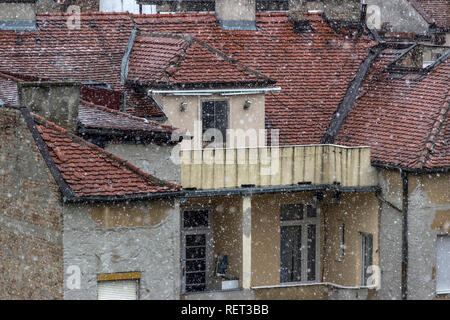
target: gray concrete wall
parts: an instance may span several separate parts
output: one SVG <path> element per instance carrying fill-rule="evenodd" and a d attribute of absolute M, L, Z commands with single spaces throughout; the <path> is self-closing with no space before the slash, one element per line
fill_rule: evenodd
<path fill-rule="evenodd" d="M 35 20 L 35 4 L 31 3 L 0 3 L 0 20 L 17 20 L 21 21 L 26 20 Z"/>
<path fill-rule="evenodd" d="M 388 31 L 393 32 L 412 32 L 423 35 L 428 32 L 428 24 L 424 19 L 407 0 L 365 0 L 368 6 L 367 9 L 367 21 L 369 26 L 374 25 L 376 29 L 380 30 L 383 25 L 388 23 L 391 26 Z"/>
<path fill-rule="evenodd" d="M 142 170 L 160 179 L 179 184 L 181 183 L 181 166 L 173 162 L 171 158 L 172 152 L 177 152 L 178 148 L 174 146 L 147 144 L 149 145 L 139 144 L 109 144 L 104 148 L 109 152 L 114 154 L 121 158 L 125 159 Z"/>
<path fill-rule="evenodd" d="M 75 133 L 77 128 L 78 114 L 78 109 L 80 102 L 80 89 L 78 85 L 74 83 L 41 83 L 19 83 L 19 102 L 21 106 L 26 107 L 32 112 L 39 115 L 56 124 L 68 130 L 73 133 Z"/>
<path fill-rule="evenodd" d="M 393 300 L 401 299 L 401 274 L 402 226 L 402 214 L 387 204 L 382 203 L 380 213 L 380 231 L 379 238 L 380 258 L 381 280 L 381 287 L 379 291 L 379 297 L 383 300 Z M 402 208 L 402 199 L 400 175 L 398 171 L 383 171 L 379 172 L 379 179 L 382 190 L 382 197 L 393 204 L 398 208 Z"/>
<path fill-rule="evenodd" d="M 320 0 L 316 1 L 298 0 L 289 0 L 289 8 L 291 12 L 292 17 L 297 20 L 307 20 L 307 12 L 310 10 L 320 10 L 324 12 L 327 17 L 331 20 L 354 21 L 359 21 L 361 16 L 361 6 L 359 0 Z"/>
<path fill-rule="evenodd" d="M 438 180 L 447 179 L 447 183 L 441 183 L 446 188 L 438 188 L 443 196 L 440 201 L 431 197 L 430 190 L 436 199 L 436 190 L 431 190 L 428 186 L 434 182 L 425 176 L 420 177 L 418 185 L 414 182 L 414 178 L 409 180 L 412 180 L 409 198 L 408 223 L 409 229 L 408 249 L 409 253 L 408 276 L 408 299 L 421 300 L 436 298 L 436 281 L 435 277 L 436 267 L 436 245 L 438 235 L 450 233 L 448 227 L 450 223 L 450 194 L 449 187 L 450 183 L 449 174 L 439 178 L 433 175 L 432 179 L 439 183 Z M 442 220 L 443 215 L 447 217 Z M 447 224 L 446 229 L 443 224 Z"/>
<path fill-rule="evenodd" d="M 174 202 L 171 207 L 166 207 L 165 216 L 157 225 L 145 225 L 130 227 L 112 227 L 102 226 L 92 218 L 92 208 L 69 205 L 64 206 L 64 232 L 63 236 L 64 254 L 64 270 L 68 270 L 68 266 L 78 266 L 81 271 L 81 289 L 69 289 L 67 285 L 68 275 L 65 275 L 64 298 L 71 300 L 83 299 L 84 300 L 97 299 L 97 274 L 104 274 L 130 272 L 141 272 L 140 287 L 140 299 L 145 300 L 157 299 L 162 300 L 180 298 L 180 220 L 178 203 Z M 152 204 L 143 204 L 149 208 L 148 214 L 152 215 Z"/>

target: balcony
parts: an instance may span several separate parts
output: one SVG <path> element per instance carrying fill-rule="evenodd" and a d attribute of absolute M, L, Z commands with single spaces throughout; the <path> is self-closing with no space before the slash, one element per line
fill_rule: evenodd
<path fill-rule="evenodd" d="M 270 187 L 300 185 L 339 185 L 343 187 L 368 187 L 378 185 L 375 169 L 371 165 L 371 149 L 367 147 L 348 147 L 333 145 L 308 145 L 305 146 L 269 147 L 224 149 L 185 150 L 181 152 L 181 184 L 186 189 L 208 190 L 219 189 L 227 189 L 245 187 Z"/>

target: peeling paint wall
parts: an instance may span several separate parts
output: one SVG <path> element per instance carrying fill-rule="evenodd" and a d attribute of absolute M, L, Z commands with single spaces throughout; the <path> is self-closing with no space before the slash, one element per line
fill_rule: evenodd
<path fill-rule="evenodd" d="M 325 220 L 327 233 L 325 242 L 323 246 L 325 248 L 324 267 L 324 282 L 328 282 L 346 286 L 360 286 L 362 282 L 362 237 L 361 233 L 373 234 L 373 265 L 379 266 L 379 243 L 378 239 L 379 229 L 379 203 L 374 193 L 347 193 L 342 195 L 339 204 L 332 205 L 328 205 L 322 210 Z M 345 223 L 344 232 L 345 252 L 343 257 L 340 257 L 340 250 L 341 232 L 339 228 L 341 223 Z"/>
<path fill-rule="evenodd" d="M 432 299 L 436 297 L 436 281 L 435 277 L 436 259 L 436 244 L 438 235 L 450 233 L 450 174 L 422 174 L 409 177 L 409 207 L 408 214 L 409 236 L 409 254 L 408 277 L 408 299 Z"/>
<path fill-rule="evenodd" d="M 436 282 L 435 278 L 436 264 L 436 243 L 438 235 L 449 233 L 448 227 L 450 223 L 450 181 L 448 172 L 439 174 L 409 174 L 408 218 L 408 291 L 408 299 L 436 299 Z M 380 294 L 380 299 L 401 299 L 401 274 L 402 242 L 402 213 L 397 211 L 387 204 L 382 204 L 380 226 L 380 263 L 382 270 L 382 278 Z M 403 204 L 402 199 L 402 184 L 399 171 L 391 170 L 380 170 L 379 174 L 383 198 L 401 209 Z"/>
<path fill-rule="evenodd" d="M 129 272 L 141 272 L 140 287 L 140 299 L 144 300 L 153 299 L 180 299 L 180 231 L 179 206 L 177 201 L 169 202 L 162 201 L 152 202 L 120 203 L 114 206 L 90 206 L 64 205 L 64 267 L 66 271 L 71 266 L 78 266 L 81 271 L 81 289 L 69 289 L 66 281 L 64 289 L 64 297 L 69 300 L 88 299 L 97 300 L 97 275 L 102 274 Z M 64 279 L 68 280 L 67 273 Z"/>
<path fill-rule="evenodd" d="M 229 141 L 227 139 L 227 147 L 261 146 L 265 146 L 265 135 L 263 135 L 263 139 L 259 139 L 260 130 L 265 130 L 265 94 L 256 94 L 254 95 L 222 96 L 218 95 L 206 96 L 201 97 L 197 96 L 183 96 L 155 95 L 154 97 L 157 102 L 164 107 L 164 112 L 168 118 L 167 123 L 177 128 L 183 128 L 187 130 L 189 134 L 193 136 L 193 140 L 184 140 L 181 144 L 181 149 L 200 149 L 203 147 L 202 136 L 202 101 L 217 100 L 226 100 L 229 104 L 229 124 L 228 129 L 233 129 L 233 135 Z M 255 143 L 251 144 L 249 139 L 246 135 L 254 134 Z M 246 110 L 243 108 L 246 101 L 252 102 L 250 108 Z M 180 105 L 185 102 L 187 106 L 185 111 L 180 111 Z M 246 138 L 243 142 L 240 138 Z"/>

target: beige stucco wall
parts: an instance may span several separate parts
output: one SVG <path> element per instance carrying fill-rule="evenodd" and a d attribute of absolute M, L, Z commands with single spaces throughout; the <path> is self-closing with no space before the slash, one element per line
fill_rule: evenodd
<path fill-rule="evenodd" d="M 374 244 L 373 261 L 376 266 L 379 262 L 378 255 L 378 201 L 373 193 L 350 193 L 342 195 L 341 204 L 327 204 L 328 199 L 333 196 L 330 192 L 319 205 L 320 223 L 320 237 L 321 241 L 319 249 L 320 258 L 318 282 L 329 282 L 347 286 L 359 286 L 361 282 L 361 264 L 362 248 L 360 232 L 371 233 L 374 237 Z M 252 201 L 252 286 L 261 286 L 276 285 L 280 283 L 280 205 L 284 203 L 294 203 L 298 202 L 313 203 L 313 193 L 295 193 L 295 194 L 255 196 Z M 344 222 L 346 226 L 346 255 L 342 262 L 336 261 L 339 253 L 339 222 Z"/>
<path fill-rule="evenodd" d="M 326 248 L 324 255 L 324 282 L 328 282 L 346 286 L 360 286 L 362 274 L 362 238 L 361 233 L 368 233 L 373 235 L 373 264 L 379 266 L 378 242 L 379 228 L 379 203 L 374 193 L 347 193 L 342 195 L 341 203 L 336 205 L 327 205 L 322 210 L 326 225 L 327 235 L 323 247 Z M 345 243 L 346 247 L 343 259 L 340 259 L 340 232 L 339 228 L 341 223 L 345 223 Z"/>
<path fill-rule="evenodd" d="M 186 140 L 182 142 L 181 149 L 201 149 L 203 145 L 201 138 L 202 133 L 201 118 L 201 105 L 202 101 L 213 100 L 225 100 L 229 101 L 229 129 L 240 130 L 244 130 L 235 132 L 239 137 L 243 136 L 242 132 L 256 134 L 258 138 L 261 130 L 265 130 L 265 98 L 264 94 L 258 94 L 254 95 L 222 96 L 221 95 L 203 96 L 182 96 L 160 95 L 153 95 L 156 101 L 163 106 L 165 114 L 168 118 L 167 123 L 172 125 L 178 128 L 187 129 L 189 134 L 193 135 L 194 139 L 191 141 Z M 249 146 L 265 146 L 265 139 L 256 138 L 256 145 Z M 243 106 L 247 100 L 252 102 L 249 109 L 244 110 Z M 180 105 L 187 102 L 187 109 L 183 112 L 180 111 Z M 244 147 L 248 145 L 248 138 L 247 145 L 238 145 L 237 139 L 234 139 L 234 146 Z M 227 147 L 232 147 L 231 141 L 227 138 Z"/>
<path fill-rule="evenodd" d="M 325 193 L 323 201 L 319 202 L 318 210 L 320 223 L 319 234 L 320 239 L 319 250 L 319 265 L 317 282 L 329 282 L 339 285 L 357 287 L 361 285 L 361 267 L 362 245 L 360 232 L 371 233 L 374 237 L 373 261 L 374 265 L 379 265 L 378 250 L 378 236 L 379 214 L 378 200 L 374 193 L 349 193 L 343 194 L 339 204 L 331 204 L 334 193 Z M 252 245 L 251 252 L 251 287 L 274 286 L 280 285 L 280 204 L 295 203 L 314 203 L 314 192 L 298 192 L 300 193 L 256 195 L 252 197 L 251 202 L 252 221 L 251 236 Z M 195 207 L 208 208 L 212 211 L 212 227 L 214 243 L 213 254 L 227 254 L 229 259 L 228 273 L 237 276 L 242 280 L 242 204 L 243 198 L 239 196 L 202 199 L 191 199 L 184 203 L 182 207 L 191 208 Z M 255 289 L 255 298 L 266 299 L 283 292 L 282 296 L 287 299 L 308 298 L 324 298 L 328 291 L 322 286 L 310 286 L 299 288 L 287 288 Z M 342 220 L 346 225 L 346 255 L 342 261 L 336 261 L 339 253 L 339 224 Z"/>

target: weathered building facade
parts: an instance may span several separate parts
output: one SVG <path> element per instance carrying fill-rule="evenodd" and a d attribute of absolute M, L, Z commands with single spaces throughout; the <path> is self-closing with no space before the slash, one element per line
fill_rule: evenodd
<path fill-rule="evenodd" d="M 239 1 L 248 11 L 227 10 L 224 2 L 217 1 L 212 12 L 145 15 L 122 13 L 82 13 L 78 30 L 67 29 L 67 14 L 35 14 L 36 30 L 18 33 L 16 29 L 0 31 L 0 124 L 2 190 L 1 235 L 9 245 L 0 259 L 2 270 L 0 284 L 6 288 L 4 298 L 93 299 L 99 298 L 170 299 L 420 299 L 448 298 L 448 227 L 450 222 L 448 122 L 449 100 L 449 47 L 384 41 L 364 26 L 364 11 L 357 1 L 346 1 L 345 14 L 322 1 L 293 1 L 290 12 L 258 12 L 255 1 Z M 41 263 L 49 264 L 52 275 L 42 281 Z M 80 35 L 76 51 L 68 34 Z M 27 56 L 16 55 L 17 48 L 29 48 Z M 24 151 L 23 135 L 29 147 Z"/>

